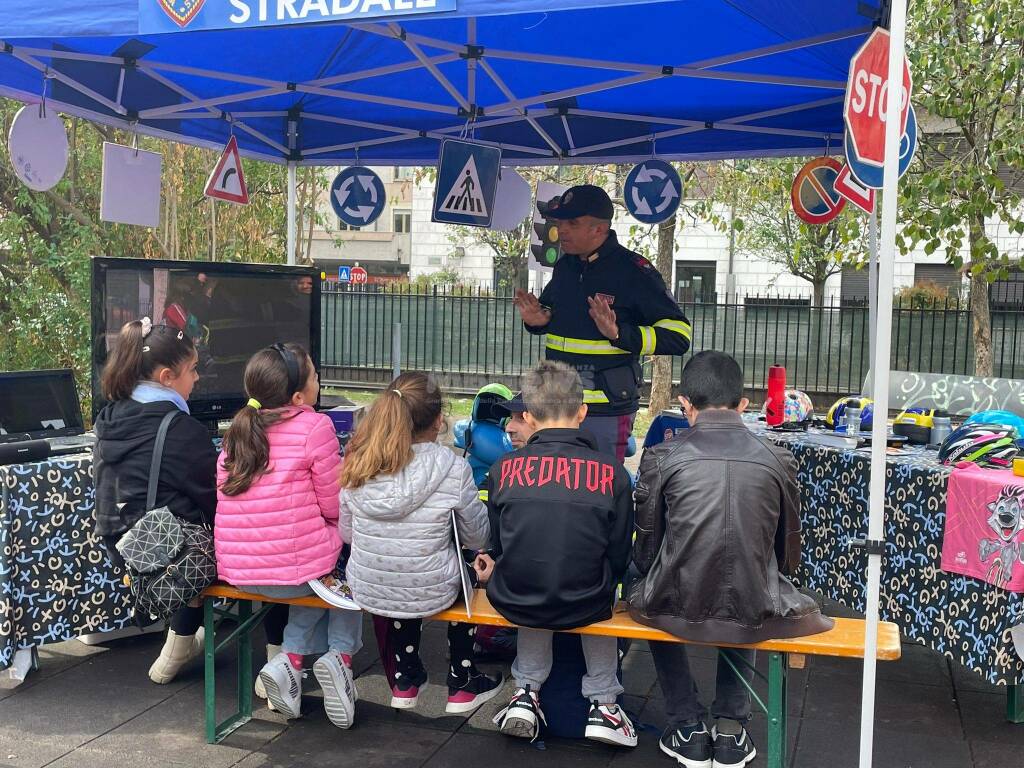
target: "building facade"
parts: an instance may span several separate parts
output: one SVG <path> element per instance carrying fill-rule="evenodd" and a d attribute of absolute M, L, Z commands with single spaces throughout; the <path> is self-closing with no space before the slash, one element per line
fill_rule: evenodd
<path fill-rule="evenodd" d="M 463 237 L 452 227 L 431 222 L 433 183 L 425 177 L 417 181 L 412 168 L 377 168 L 390 197 L 385 213 L 370 227 L 356 231 L 343 227 L 324 200 L 336 230 L 316 230 L 312 250 L 314 261 L 329 276 L 337 274 L 337 266 L 360 264 L 368 270 L 371 281 L 406 280 L 439 273 L 458 274 L 460 283 L 483 289 L 492 289 L 498 283 L 492 249 Z M 678 300 L 712 302 L 734 296 L 779 295 L 810 300 L 812 284 L 787 272 L 782 266 L 736 248 L 728 234 L 717 229 L 709 222 L 693 222 L 680 218 L 671 289 Z M 962 276 L 946 261 L 941 250 L 929 255 L 920 248 L 908 254 L 896 253 L 894 283 L 897 290 L 923 282 L 934 283 L 953 292 L 964 288 Z M 827 279 L 825 301 L 864 300 L 868 294 L 868 270 L 847 268 Z M 1024 254 L 1024 238 L 1010 233 L 1006 226 L 991 224 L 989 229 L 1001 252 L 1018 261 Z M 1024 306 L 1024 280 L 1019 275 L 994 288 L 993 298 Z M 624 243 L 632 221 L 623 212 L 614 225 Z M 543 283 L 531 278 L 531 288 Z"/>

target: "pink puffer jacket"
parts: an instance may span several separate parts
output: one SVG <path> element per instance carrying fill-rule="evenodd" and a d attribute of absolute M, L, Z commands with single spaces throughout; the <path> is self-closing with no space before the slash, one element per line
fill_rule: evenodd
<path fill-rule="evenodd" d="M 267 471 L 242 494 L 227 497 L 220 489 L 227 477 L 223 451 L 217 464 L 218 502 L 214 537 L 220 579 L 235 585 L 297 585 L 330 572 L 335 567 L 342 544 L 338 528 L 340 467 L 339 447 L 333 424 L 328 416 L 315 413 L 309 406 L 295 409 L 296 415 L 269 427 L 270 460 Z"/>

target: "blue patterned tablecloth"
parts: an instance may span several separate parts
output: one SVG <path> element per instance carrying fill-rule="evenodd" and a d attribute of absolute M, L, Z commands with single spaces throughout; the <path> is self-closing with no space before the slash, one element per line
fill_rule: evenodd
<path fill-rule="evenodd" d="M 0 466 L 0 669 L 9 665 L 17 649 L 67 640 L 83 634 L 116 630 L 132 624 L 127 590 L 122 584 L 120 572 L 113 568 L 99 539 L 93 534 L 95 494 L 92 478 L 92 462 L 88 454 L 20 465 Z"/>
<path fill-rule="evenodd" d="M 994 684 L 1024 683 L 1024 664 L 1014 651 L 1009 629 L 1024 621 L 1024 594 L 1012 593 L 971 578 L 941 571 L 940 562 L 949 471 L 937 463 L 934 453 L 922 449 L 888 457 L 886 487 L 886 552 L 882 566 L 880 618 L 896 623 L 907 638 L 940 652 Z M 849 539 L 867 537 L 869 450 L 844 450 L 808 443 L 805 435 L 760 431 L 766 437 L 791 449 L 797 460 L 801 490 L 803 558 L 796 579 L 800 584 L 854 610 L 865 611 L 867 555 L 849 548 Z M 655 425 L 660 433 L 675 425 L 661 415 Z"/>

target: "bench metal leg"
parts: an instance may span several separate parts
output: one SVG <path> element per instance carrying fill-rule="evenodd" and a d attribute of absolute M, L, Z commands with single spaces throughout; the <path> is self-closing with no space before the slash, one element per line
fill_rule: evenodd
<path fill-rule="evenodd" d="M 205 599 L 204 604 L 205 650 L 205 679 L 204 688 L 206 739 L 208 743 L 218 743 L 252 718 L 253 678 L 251 632 L 270 608 L 270 604 L 264 604 L 262 609 L 254 613 L 251 601 L 242 600 L 234 601 L 237 605 L 237 615 L 233 615 L 229 609 L 215 608 L 215 599 Z M 215 661 L 216 653 L 228 645 L 237 642 L 237 711 L 223 721 L 218 723 L 216 711 L 216 694 Z M 216 629 L 219 624 L 218 615 L 222 620 L 227 618 L 237 622 L 235 629 L 218 644 L 216 640 Z"/>
<path fill-rule="evenodd" d="M 217 739 L 216 703 L 215 682 L 215 649 L 216 641 L 215 637 L 216 627 L 214 611 L 214 600 L 206 599 L 203 604 L 204 612 L 204 693 L 205 726 L 207 743 L 216 743 Z"/>
<path fill-rule="evenodd" d="M 1006 715 L 1009 722 L 1017 724 L 1024 724 L 1024 683 L 1021 684 L 1009 685 L 1007 689 L 1007 704 Z"/>
<path fill-rule="evenodd" d="M 768 768 L 785 768 L 787 764 L 788 675 L 786 654 L 776 652 L 769 654 L 768 678 L 769 682 L 768 703 Z"/>
<path fill-rule="evenodd" d="M 767 677 L 743 660 L 733 657 L 719 647 L 719 657 L 724 660 L 747 690 L 753 700 L 768 718 L 767 768 L 786 768 L 787 760 L 787 727 L 788 705 L 787 691 L 788 681 L 788 665 L 787 654 L 779 652 L 769 653 L 769 668 Z M 768 683 L 768 703 L 764 702 L 751 685 L 741 674 L 734 661 L 748 667 L 754 675 Z"/>

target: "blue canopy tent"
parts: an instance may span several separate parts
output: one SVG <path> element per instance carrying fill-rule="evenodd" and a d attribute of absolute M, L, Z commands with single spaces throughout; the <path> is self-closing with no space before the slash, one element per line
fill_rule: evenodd
<path fill-rule="evenodd" d="M 140 133 L 213 148 L 222 148 L 233 126 L 242 154 L 265 160 L 317 164 L 423 165 L 437 161 L 439 139 L 463 133 L 468 122 L 477 141 L 500 145 L 507 164 L 622 163 L 657 155 L 670 159 L 813 155 L 840 148 L 843 135 L 842 106 L 849 60 L 879 18 L 879 9 L 860 0 L 735 0 L 636 1 L 610 0 L 459 0 L 455 11 L 340 22 L 254 28 L 193 30 L 216 7 L 271 7 L 329 9 L 337 0 L 200 0 L 198 14 L 177 33 L 149 34 L 140 6 L 185 5 L 195 0 L 104 0 L 86 3 L 63 0 L 6 0 L 0 8 L 0 38 L 7 56 L 0 58 L 0 93 L 25 102 L 41 98 L 44 73 L 53 76 L 48 98 L 62 111 L 111 125 L 135 126 Z"/>
<path fill-rule="evenodd" d="M 3 0 L 0 17 L 0 95 L 30 103 L 44 98 L 59 111 L 144 134 L 219 150 L 233 133 L 243 155 L 289 165 L 289 242 L 294 244 L 294 170 L 297 165 L 420 165 L 436 163 L 441 139 L 465 134 L 501 148 L 506 165 L 630 163 L 653 156 L 676 160 L 811 155 L 840 152 L 844 136 L 843 104 L 850 58 L 877 24 L 891 26 L 889 82 L 898 83 L 903 59 L 906 0 L 314 0 Z M 899 103 L 889 103 L 877 323 L 890 328 Z M 861 767 L 871 764 L 879 554 L 869 555 L 867 652 L 861 730 Z M 875 420 L 869 539 L 881 540 L 884 502 L 885 420 Z M 876 407 L 886 413 L 890 338 L 879 333 L 874 355 Z"/>

